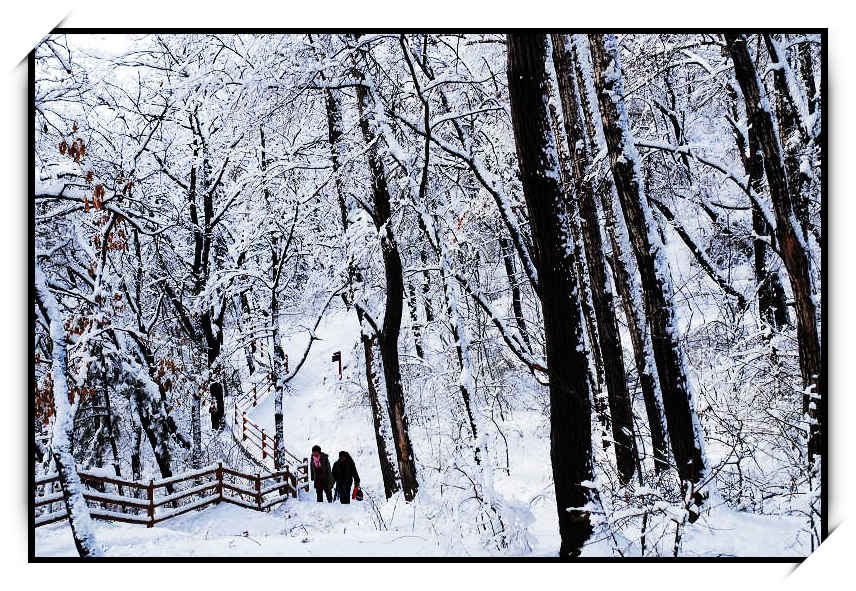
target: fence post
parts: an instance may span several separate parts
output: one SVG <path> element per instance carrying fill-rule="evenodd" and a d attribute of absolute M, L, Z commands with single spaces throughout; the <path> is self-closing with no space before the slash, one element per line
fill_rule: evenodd
<path fill-rule="evenodd" d="M 222 462 L 218 462 L 218 467 L 216 472 L 216 476 L 218 484 L 217 489 L 219 501 L 218 502 L 223 500 L 223 473 Z"/>
<path fill-rule="evenodd" d="M 255 478 L 255 482 L 256 498 L 258 508 L 261 512 L 262 499 L 261 496 L 261 483 L 260 474 L 256 472 Z"/>
<path fill-rule="evenodd" d="M 266 446 L 266 435 L 264 429 L 262 429 L 261 434 L 262 435 L 261 442 L 262 459 L 265 459 L 266 457 L 265 444 Z"/>
<path fill-rule="evenodd" d="M 254 384 L 253 389 L 253 406 L 256 407 L 257 405 L 257 384 Z"/>
<path fill-rule="evenodd" d="M 148 519 L 147 528 L 153 527 L 154 523 L 154 491 L 153 480 L 151 480 L 147 486 L 147 492 L 148 504 L 147 511 Z"/>
<path fill-rule="evenodd" d="M 246 436 L 246 426 L 247 420 L 246 413 L 245 411 L 242 415 L 242 441 L 245 441 L 247 437 Z"/>

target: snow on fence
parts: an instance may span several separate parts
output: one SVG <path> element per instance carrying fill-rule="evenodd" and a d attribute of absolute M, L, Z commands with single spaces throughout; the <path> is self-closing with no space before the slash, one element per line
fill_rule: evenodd
<path fill-rule="evenodd" d="M 83 497 L 87 500 L 92 518 L 136 524 L 144 524 L 148 527 L 196 509 L 223 502 L 261 511 L 297 496 L 297 490 L 309 484 L 302 482 L 306 475 L 293 474 L 287 466 L 285 470 L 264 475 L 242 473 L 220 463 L 205 468 L 159 480 L 151 480 L 147 483 L 124 480 L 82 470 L 78 472 L 82 482 L 86 487 Z M 68 517 L 58 474 L 53 473 L 34 480 L 35 500 L 35 527 L 50 524 Z M 108 485 L 115 488 L 115 493 L 107 490 Z"/>
<path fill-rule="evenodd" d="M 232 436 L 245 452 L 253 459 L 255 463 L 271 472 L 275 471 L 274 459 L 275 455 L 275 438 L 247 416 L 247 411 L 251 406 L 256 407 L 263 398 L 272 391 L 273 385 L 270 374 L 261 382 L 254 384 L 252 390 L 237 398 L 235 402 L 232 426 Z M 296 478 L 295 486 L 308 492 L 310 488 L 308 457 L 299 458 L 289 450 L 285 449 L 285 461 L 288 466 L 293 465 Z"/>

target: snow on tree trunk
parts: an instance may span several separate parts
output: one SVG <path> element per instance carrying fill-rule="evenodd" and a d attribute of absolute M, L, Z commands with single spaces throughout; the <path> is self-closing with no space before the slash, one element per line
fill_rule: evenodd
<path fill-rule="evenodd" d="M 591 425 L 591 394 L 586 378 L 587 358 L 584 350 L 577 288 L 569 250 L 573 248 L 571 236 L 567 234 L 559 171 L 557 147 L 551 127 L 548 110 L 547 38 L 543 35 L 509 34 L 507 38 L 508 54 L 508 83 L 513 127 L 521 177 L 532 230 L 535 258 L 540 279 L 540 296 L 544 319 L 550 395 L 551 459 L 558 514 L 562 556 L 578 556 L 592 532 L 590 513 L 593 502 L 592 489 L 588 486 L 593 479 Z"/>
<path fill-rule="evenodd" d="M 586 254 L 601 353 L 603 357 L 605 382 L 608 392 L 612 431 L 618 468 L 623 482 L 627 483 L 632 479 L 635 469 L 635 438 L 631 403 L 624 366 L 624 358 L 613 300 L 612 288 L 606 265 L 591 177 L 587 174 L 592 158 L 585 135 L 578 96 L 574 79 L 574 70 L 568 37 L 558 34 L 552 34 L 553 55 L 562 107 L 565 131 L 569 148 L 573 150 L 572 169 L 575 186 L 575 197 L 579 204 L 582 236 Z"/>
<path fill-rule="evenodd" d="M 54 406 L 55 412 L 51 448 L 52 454 L 59 474 L 63 497 L 76 549 L 81 557 L 96 557 L 102 555 L 102 551 L 97 542 L 94 534 L 88 506 L 83 494 L 84 490 L 78 474 L 72 451 L 72 441 L 75 411 L 80 402 L 80 397 L 70 403 L 67 376 L 67 343 L 63 315 L 53 294 L 49 291 L 43 271 L 39 265 L 35 263 L 35 296 L 47 317 L 52 347 L 52 357 L 51 374 L 53 382 Z"/>
<path fill-rule="evenodd" d="M 624 86 L 616 39 L 613 35 L 589 34 L 594 76 L 605 138 L 609 153 L 613 177 L 641 277 L 645 310 L 651 332 L 651 339 L 659 377 L 668 430 L 677 467 L 685 490 L 701 485 L 707 469 L 703 437 L 694 406 L 693 391 L 686 372 L 686 362 L 679 335 L 673 304 L 674 292 L 671 281 L 671 272 L 664 248 L 643 189 L 638 155 L 630 131 L 630 121 L 624 103 Z M 703 504 L 704 492 L 694 489 L 692 498 L 696 506 Z M 697 509 L 693 509 L 690 518 L 693 522 L 697 517 Z"/>
<path fill-rule="evenodd" d="M 418 481 L 410 436 L 399 363 L 398 342 L 400 334 L 404 295 L 403 267 L 391 223 L 391 201 L 384 166 L 378 154 L 376 136 L 380 132 L 376 120 L 376 104 L 369 73 L 363 70 L 357 72 L 363 83 L 357 86 L 357 98 L 360 111 L 359 123 L 366 144 L 370 144 L 367 157 L 371 179 L 375 223 L 380 237 L 386 282 L 386 302 L 383 324 L 379 339 L 390 419 L 404 498 L 408 501 L 412 501 L 418 491 Z"/>
<path fill-rule="evenodd" d="M 617 291 L 621 299 L 633 349 L 634 361 L 638 374 L 651 435 L 655 470 L 658 472 L 668 468 L 669 446 L 666 433 L 666 423 L 657 371 L 649 331 L 647 330 L 634 262 L 629 254 L 631 250 L 628 233 L 622 219 L 615 211 L 617 195 L 611 177 L 607 179 L 596 187 L 598 199 L 605 216 L 605 230 L 610 241 L 611 255 L 608 259 Z M 585 49 L 585 36 L 575 34 L 571 47 L 572 61 L 575 71 L 582 115 L 586 125 L 590 153 L 595 154 L 606 148 L 596 100 L 588 53 Z M 587 59 L 586 68 L 582 66 L 582 59 Z"/>
<path fill-rule="evenodd" d="M 783 149 L 774 124 L 769 102 L 763 91 L 754 63 L 749 53 L 746 35 L 727 34 L 725 37 L 730 55 L 734 63 L 736 76 L 744 97 L 749 126 L 757 131 L 776 221 L 776 236 L 779 250 L 788 272 L 796 306 L 797 330 L 802 378 L 804 387 L 803 408 L 809 427 L 808 449 L 810 461 L 821 449 L 821 434 L 825 413 L 822 396 L 823 388 L 820 379 L 822 367 L 819 334 L 817 320 L 818 307 L 814 297 L 810 264 L 805 233 L 796 217 L 793 205 L 796 188 L 790 188 Z"/>

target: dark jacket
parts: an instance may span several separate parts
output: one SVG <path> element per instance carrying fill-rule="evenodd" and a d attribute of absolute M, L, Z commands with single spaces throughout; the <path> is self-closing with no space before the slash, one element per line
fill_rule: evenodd
<path fill-rule="evenodd" d="M 311 478 L 314 482 L 314 488 L 323 490 L 330 489 L 332 484 L 331 471 L 328 454 L 321 452 L 320 455 L 320 466 L 317 471 L 314 462 L 314 457 L 310 456 L 309 461 Z"/>
<path fill-rule="evenodd" d="M 351 456 L 346 452 L 341 452 L 344 453 L 344 460 L 340 458 L 333 464 L 332 471 L 332 477 L 338 487 L 345 488 L 350 488 L 352 481 L 359 487 L 360 479 L 355 464 Z"/>

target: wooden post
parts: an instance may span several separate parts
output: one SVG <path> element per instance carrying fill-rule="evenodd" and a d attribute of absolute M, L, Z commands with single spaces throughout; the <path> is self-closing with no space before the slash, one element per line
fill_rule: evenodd
<path fill-rule="evenodd" d="M 153 527 L 154 523 L 154 491 L 153 480 L 150 481 L 146 488 L 147 492 L 148 503 L 147 512 L 148 519 L 147 528 Z"/>
<path fill-rule="evenodd" d="M 260 475 L 258 472 L 255 476 L 255 480 L 256 500 L 259 510 L 261 510 L 262 501 L 261 494 L 261 482 Z"/>
<path fill-rule="evenodd" d="M 266 457 L 266 447 L 265 449 L 266 441 L 266 435 L 264 429 L 262 429 L 261 434 L 262 434 L 261 443 L 262 458 L 265 459 Z"/>
<path fill-rule="evenodd" d="M 256 407 L 258 402 L 257 395 L 257 384 L 254 384 L 253 389 L 253 406 Z"/>
<path fill-rule="evenodd" d="M 242 441 L 244 441 L 247 439 L 246 432 L 246 427 L 247 419 L 245 411 L 242 415 Z"/>
<path fill-rule="evenodd" d="M 338 367 L 339 377 L 341 380 L 342 376 L 342 362 L 341 351 L 338 351 L 332 354 L 332 361 L 335 362 L 339 361 L 338 362 Z"/>
<path fill-rule="evenodd" d="M 218 462 L 218 467 L 216 473 L 216 478 L 218 483 L 217 490 L 219 499 L 222 501 L 223 497 L 223 473 L 222 462 Z"/>

